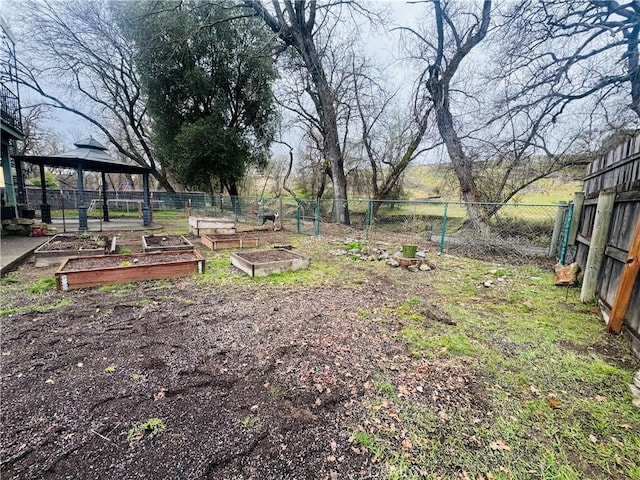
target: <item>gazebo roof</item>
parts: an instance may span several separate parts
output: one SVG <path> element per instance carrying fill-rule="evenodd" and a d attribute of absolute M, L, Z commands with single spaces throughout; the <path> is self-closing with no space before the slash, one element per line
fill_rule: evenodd
<path fill-rule="evenodd" d="M 34 164 L 41 165 L 70 168 L 76 169 L 81 165 L 83 170 L 96 171 L 108 173 L 125 173 L 134 174 L 151 173 L 151 168 L 138 165 L 131 165 L 112 158 L 106 151 L 105 147 L 91 136 L 88 138 L 74 143 L 76 148 L 67 152 L 46 156 L 13 155 L 14 159 Z"/>

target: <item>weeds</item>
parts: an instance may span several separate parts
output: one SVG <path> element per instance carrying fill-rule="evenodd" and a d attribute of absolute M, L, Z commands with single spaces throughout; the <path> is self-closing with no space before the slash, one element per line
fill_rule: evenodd
<path fill-rule="evenodd" d="M 147 420 L 147 421 L 134 424 L 127 434 L 127 441 L 137 441 L 141 440 L 146 436 L 152 438 L 165 431 L 167 427 L 165 423 L 161 419 L 156 417 Z"/>
<path fill-rule="evenodd" d="M 30 285 L 27 289 L 28 292 L 32 294 L 38 294 L 43 292 L 47 290 L 54 289 L 56 285 L 56 281 L 55 278 L 45 278 L 40 280 L 34 284 Z"/>
<path fill-rule="evenodd" d="M 67 298 L 64 298 L 55 304 L 51 305 L 30 305 L 19 307 L 4 309 L 0 309 L 0 316 L 4 316 L 16 314 L 21 314 L 34 312 L 37 313 L 44 313 L 58 309 L 67 306 L 71 304 L 71 300 Z"/>
<path fill-rule="evenodd" d="M 250 428 L 256 425 L 259 421 L 258 417 L 251 415 L 246 417 L 245 417 L 241 420 L 241 424 L 246 428 Z"/>

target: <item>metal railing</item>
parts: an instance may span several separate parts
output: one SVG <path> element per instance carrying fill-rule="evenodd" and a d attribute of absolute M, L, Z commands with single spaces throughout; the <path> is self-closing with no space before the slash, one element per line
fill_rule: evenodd
<path fill-rule="evenodd" d="M 0 85 L 0 114 L 2 121 L 10 126 L 14 129 L 22 133 L 22 126 L 20 106 L 19 98 L 8 88 L 4 85 Z"/>

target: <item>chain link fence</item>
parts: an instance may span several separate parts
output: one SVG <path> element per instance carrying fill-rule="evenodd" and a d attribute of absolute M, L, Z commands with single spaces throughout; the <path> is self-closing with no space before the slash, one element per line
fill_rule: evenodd
<path fill-rule="evenodd" d="M 563 262 L 567 251 L 568 233 L 573 210 L 571 204 L 510 204 L 416 201 L 370 201 L 365 219 L 367 240 L 372 240 L 390 233 L 404 234 L 418 242 L 426 241 L 437 247 L 439 252 L 459 253 L 477 258 L 496 257 L 522 258 L 533 257 L 554 257 Z"/>
<path fill-rule="evenodd" d="M 352 199 L 346 201 L 295 199 L 289 196 L 276 198 L 252 197 L 231 197 L 227 195 L 211 195 L 201 192 L 172 193 L 155 191 L 150 194 L 153 211 L 181 211 L 185 214 L 231 218 L 247 227 L 271 226 L 309 235 L 319 235 L 335 224 L 336 208 L 348 215 L 351 229 L 360 230 L 365 239 L 370 241 L 381 240 L 389 234 L 405 236 L 407 242 L 421 243 L 428 242 L 440 252 L 457 253 L 483 258 L 488 255 L 516 257 L 545 256 L 564 261 L 567 251 L 568 233 L 573 211 L 572 204 L 501 204 L 406 200 L 402 201 L 381 201 Z M 143 196 L 143 191 L 107 191 L 107 200 L 110 212 L 115 215 L 138 212 Z M 66 209 L 77 210 L 79 197 L 76 190 L 48 190 L 47 200 L 53 210 Z M 94 215 L 100 215 L 103 201 L 100 191 L 85 191 L 85 204 Z M 41 192 L 39 188 L 27 188 L 27 197 L 30 204 L 39 204 Z"/>

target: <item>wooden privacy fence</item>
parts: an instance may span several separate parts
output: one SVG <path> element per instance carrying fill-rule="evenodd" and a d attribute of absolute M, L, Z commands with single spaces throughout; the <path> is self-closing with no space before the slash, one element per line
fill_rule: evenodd
<path fill-rule="evenodd" d="M 574 217 L 577 221 L 570 232 L 569 243 L 577 245 L 576 260 L 585 272 L 580 297 L 583 302 L 598 300 L 610 331 L 623 334 L 628 340 L 635 354 L 640 358 L 640 277 L 637 273 L 640 269 L 640 133 L 636 136 L 606 153 L 589 166 L 584 182 L 583 191 L 574 197 Z"/>

